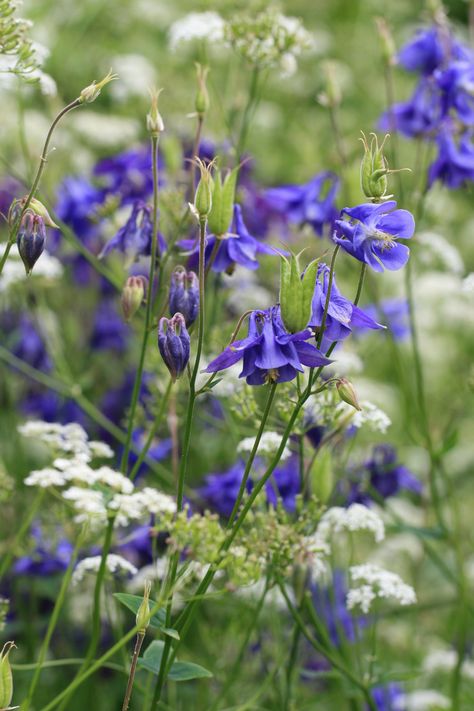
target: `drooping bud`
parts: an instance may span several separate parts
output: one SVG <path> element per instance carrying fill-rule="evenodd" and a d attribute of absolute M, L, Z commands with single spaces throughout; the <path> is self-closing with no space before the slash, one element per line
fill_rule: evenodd
<path fill-rule="evenodd" d="M 138 628 L 138 634 L 145 635 L 147 629 L 149 625 L 150 620 L 150 616 L 149 597 L 151 589 L 151 582 L 147 580 L 145 583 L 144 596 L 136 615 L 136 624 Z"/>
<path fill-rule="evenodd" d="M 179 378 L 184 371 L 189 360 L 190 352 L 190 338 L 186 326 L 184 316 L 180 313 L 176 313 L 171 319 L 161 318 L 159 323 L 158 344 L 160 353 L 171 375 L 174 382 Z"/>
<path fill-rule="evenodd" d="M 18 250 L 25 267 L 26 273 L 30 274 L 36 262 L 44 250 L 46 235 L 45 224 L 43 218 L 28 209 L 23 215 L 17 237 L 17 242 Z"/>
<path fill-rule="evenodd" d="M 5 643 L 1 652 L 0 653 L 0 708 L 1 710 L 9 708 L 13 694 L 13 677 L 9 659 L 9 654 L 16 645 L 11 641 Z"/>
<path fill-rule="evenodd" d="M 387 196 L 388 183 L 387 176 L 389 172 L 388 166 L 383 153 L 384 144 L 390 135 L 386 134 L 380 148 L 378 144 L 378 139 L 375 133 L 370 134 L 372 138 L 369 144 L 364 133 L 362 133 L 362 141 L 364 148 L 364 155 L 361 162 L 360 175 L 361 187 L 365 196 L 375 201 L 383 200 L 393 196 Z"/>
<path fill-rule="evenodd" d="M 207 75 L 209 71 L 209 67 L 203 66 L 199 63 L 195 62 L 197 77 L 197 91 L 195 99 L 195 107 L 196 113 L 201 119 L 209 109 L 210 102 L 206 84 Z"/>
<path fill-rule="evenodd" d="M 148 282 L 145 276 L 140 275 L 136 276 L 130 276 L 127 280 L 122 292 L 121 300 L 122 310 L 126 321 L 129 322 L 137 311 L 146 297 Z"/>
<path fill-rule="evenodd" d="M 357 410 L 361 411 L 362 409 L 359 403 L 355 389 L 351 382 L 345 378 L 339 378 L 336 383 L 336 386 L 340 399 L 350 405 Z"/>
<path fill-rule="evenodd" d="M 118 78 L 118 75 L 112 73 L 111 69 L 108 74 L 99 82 L 93 81 L 92 84 L 83 89 L 78 98 L 79 103 L 91 103 L 96 100 L 100 93 L 102 88 L 112 81 Z"/>
<path fill-rule="evenodd" d="M 327 447 L 322 447 L 313 461 L 310 468 L 309 475 L 311 482 L 311 490 L 320 502 L 327 503 L 331 495 L 334 485 L 333 466 L 331 452 Z"/>
<path fill-rule="evenodd" d="M 193 324 L 197 317 L 199 309 L 199 283 L 197 275 L 192 271 L 187 272 L 184 267 L 179 266 L 172 272 L 169 295 L 169 308 L 172 316 L 179 312 L 184 316 L 186 324 L 188 328 Z"/>
<path fill-rule="evenodd" d="M 214 234 L 218 239 L 224 238 L 228 233 L 230 224 L 232 220 L 234 206 L 236 185 L 238 173 L 238 168 L 235 168 L 229 172 L 223 182 L 220 171 L 216 171 L 213 182 L 212 201 L 212 208 L 208 217 L 208 226 L 210 233 Z"/>
<path fill-rule="evenodd" d="M 59 226 L 54 222 L 45 206 L 36 198 L 31 198 L 28 204 L 28 210 L 29 210 L 43 218 L 45 226 L 59 229 Z M 14 200 L 10 207 L 8 215 L 8 222 L 10 227 L 13 228 L 15 224 L 22 212 L 27 201 L 26 197 Z"/>
<path fill-rule="evenodd" d="M 289 259 L 281 255 L 280 292 L 280 300 L 281 316 L 286 329 L 291 333 L 295 333 L 304 329 L 307 325 L 311 316 L 311 306 L 314 293 L 318 264 L 319 259 L 312 261 L 306 268 L 302 277 L 299 262 L 299 256 L 291 255 Z"/>
<path fill-rule="evenodd" d="M 147 114 L 146 123 L 147 130 L 152 136 L 156 137 L 165 130 L 163 119 L 158 109 L 158 99 L 163 89 L 150 91 L 151 97 L 151 105 L 149 113 Z"/>
<path fill-rule="evenodd" d="M 195 194 L 194 204 L 189 206 L 197 220 L 201 223 L 206 221 L 211 210 L 212 206 L 212 199 L 213 185 L 212 170 L 214 163 L 211 162 L 206 165 L 198 156 L 193 159 L 200 171 L 200 179 Z"/>
<path fill-rule="evenodd" d="M 381 42 L 383 60 L 387 66 L 392 66 L 395 62 L 396 49 L 392 34 L 387 23 L 384 18 L 378 16 L 375 20 L 376 25 Z"/>

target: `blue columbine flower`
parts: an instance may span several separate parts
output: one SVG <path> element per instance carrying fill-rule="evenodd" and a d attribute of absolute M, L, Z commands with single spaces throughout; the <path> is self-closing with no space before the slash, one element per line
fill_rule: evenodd
<path fill-rule="evenodd" d="M 401 209 L 395 209 L 398 204 L 394 201 L 389 201 L 381 204 L 365 203 L 352 208 L 344 208 L 341 212 L 341 216 L 349 216 L 349 221 L 341 219 L 336 220 L 336 227 L 333 237 L 334 241 L 350 254 L 360 261 L 366 263 L 376 271 L 383 272 L 385 268 L 391 270 L 398 270 L 405 265 L 409 257 L 409 251 L 408 247 L 397 242 L 398 238 L 407 239 L 412 237 L 415 227 L 414 219 L 409 211 Z"/>
<path fill-rule="evenodd" d="M 245 463 L 240 459 L 227 471 L 211 474 L 205 477 L 205 484 L 196 490 L 200 497 L 210 508 L 226 518 L 230 516 L 236 500 L 245 469 Z M 279 500 L 287 511 L 294 512 L 296 504 L 296 497 L 300 489 L 300 484 L 297 460 L 292 456 L 287 462 L 275 469 L 270 479 L 265 486 L 265 490 L 267 501 L 270 505 L 276 506 Z M 250 477 L 245 488 L 249 494 L 255 482 Z"/>
<path fill-rule="evenodd" d="M 390 109 L 383 113 L 379 121 L 379 129 L 386 132 L 397 131 L 409 138 L 427 135 L 437 129 L 443 114 L 441 91 L 431 79 L 422 79 L 417 86 L 411 98 L 407 101 L 394 104 Z"/>
<path fill-rule="evenodd" d="M 410 491 L 416 494 L 421 494 L 423 490 L 422 484 L 412 472 L 398 462 L 396 450 L 390 444 L 381 444 L 374 447 L 371 457 L 360 467 L 349 473 L 349 478 L 347 482 L 349 489 L 345 503 L 348 506 L 353 503 L 369 504 L 379 497 L 385 499 L 395 495 L 402 490 Z M 345 482 L 341 482 L 341 489 L 345 488 Z"/>
<path fill-rule="evenodd" d="M 450 110 L 455 110 L 457 117 L 464 125 L 474 125 L 474 64 L 472 60 L 470 61 L 460 61 L 451 63 L 445 70 L 438 70 L 435 74 L 436 83 L 442 91 L 444 112 L 447 115 Z"/>
<path fill-rule="evenodd" d="M 369 304 L 364 307 L 365 314 L 372 318 L 382 317 L 386 321 L 388 330 L 392 333 L 393 338 L 397 341 L 402 341 L 410 334 L 409 315 L 409 306 L 406 299 L 394 298 L 384 300 L 377 304 Z M 364 330 L 363 326 L 359 329 Z"/>
<path fill-rule="evenodd" d="M 393 682 L 371 688 L 371 694 L 376 706 L 377 711 L 405 711 L 406 707 L 404 701 L 405 695 L 401 685 L 395 682 Z M 368 711 L 369 707 L 365 706 Z"/>
<path fill-rule="evenodd" d="M 171 319 L 161 318 L 159 322 L 158 339 L 158 345 L 161 356 L 169 371 L 174 381 L 181 376 L 188 363 L 190 355 L 190 337 L 186 327 L 184 316 L 178 312 Z"/>
<path fill-rule="evenodd" d="M 432 27 L 427 29 L 419 30 L 412 39 L 403 46 L 398 53 L 398 61 L 406 70 L 427 75 L 432 74 L 443 62 L 446 56 L 446 50 L 450 50 L 450 38 L 447 32 L 438 27 Z"/>
<path fill-rule="evenodd" d="M 289 223 L 300 225 L 309 224 L 318 235 L 322 235 L 324 227 L 332 224 L 337 215 L 334 202 L 340 183 L 339 177 L 328 171 L 316 175 L 309 181 L 302 185 L 288 185 L 267 189 L 264 194 L 265 199 L 270 208 L 283 215 Z"/>
<path fill-rule="evenodd" d="M 237 264 L 254 271 L 260 266 L 257 258 L 259 254 L 266 254 L 277 255 L 276 250 L 268 246 L 251 235 L 248 231 L 243 220 L 242 211 L 240 205 L 234 205 L 233 219 L 227 237 L 218 240 L 219 244 L 212 265 L 212 270 L 216 272 L 223 272 L 232 273 Z M 199 253 L 199 244 L 194 240 L 181 240 L 179 246 L 186 250 L 193 250 L 187 265 L 193 269 L 197 268 Z M 206 241 L 205 258 L 207 263 L 214 250 L 217 238 L 213 235 L 208 235 Z"/>
<path fill-rule="evenodd" d="M 101 301 L 95 312 L 93 326 L 90 341 L 91 348 L 95 350 L 109 350 L 122 352 L 126 349 L 129 332 L 128 328 L 119 314 L 117 310 L 115 301 L 107 299 Z"/>
<path fill-rule="evenodd" d="M 303 372 L 303 366 L 316 367 L 329 364 L 331 362 L 314 346 L 306 342 L 313 334 L 309 328 L 291 335 L 285 329 L 281 319 L 279 305 L 263 311 L 253 311 L 249 318 L 249 329 L 247 338 L 234 342 L 209 364 L 205 371 L 209 373 L 221 371 L 233 365 L 243 358 L 243 368 L 239 377 L 245 377 L 249 385 L 260 385 L 266 382 L 286 382 L 295 378 L 298 372 Z"/>
<path fill-rule="evenodd" d="M 184 317 L 188 328 L 192 325 L 198 316 L 200 296 L 199 295 L 199 282 L 196 273 L 192 271 L 187 271 L 182 267 L 178 266 L 171 274 L 169 295 L 169 309 L 172 316 L 179 311 Z"/>
<path fill-rule="evenodd" d="M 119 154 L 102 159 L 94 168 L 94 174 L 100 181 L 106 193 L 119 196 L 122 204 L 132 204 L 137 200 L 145 200 L 152 194 L 153 186 L 151 155 L 150 150 L 146 147 L 124 151 Z M 161 180 L 161 170 L 159 176 Z"/>
<path fill-rule="evenodd" d="M 437 157 L 430 167 L 428 173 L 428 184 L 429 188 L 436 180 L 439 180 L 449 187 L 455 189 L 474 179 L 474 152 L 473 135 L 472 131 L 468 131 L 462 134 L 458 140 L 449 129 L 440 132 L 437 138 L 438 153 Z"/>
<path fill-rule="evenodd" d="M 384 329 L 382 325 L 376 322 L 366 313 L 341 294 L 333 277 L 332 285 L 325 326 L 324 336 L 321 346 L 322 350 L 326 351 L 333 341 L 343 340 L 349 336 L 354 328 Z M 308 325 L 314 329 L 318 329 L 321 325 L 325 307 L 329 282 L 330 268 L 324 263 L 319 263 L 312 305 L 312 315 Z"/>
<path fill-rule="evenodd" d="M 112 251 L 115 250 L 119 251 L 126 255 L 127 259 L 133 261 L 137 259 L 141 256 L 151 256 L 153 228 L 152 208 L 139 200 L 133 203 L 131 214 L 125 224 L 107 243 L 102 250 L 100 257 L 104 257 Z M 166 248 L 166 244 L 162 235 L 158 233 L 159 250 L 163 252 Z"/>

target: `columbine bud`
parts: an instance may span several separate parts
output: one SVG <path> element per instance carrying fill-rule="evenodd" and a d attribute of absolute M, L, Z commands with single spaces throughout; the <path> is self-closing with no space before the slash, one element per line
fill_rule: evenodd
<path fill-rule="evenodd" d="M 142 275 L 130 276 L 127 280 L 122 292 L 121 300 L 122 310 L 126 321 L 129 322 L 142 304 L 147 292 L 148 280 Z"/>
<path fill-rule="evenodd" d="M 336 381 L 336 386 L 340 399 L 350 405 L 357 410 L 361 411 L 362 409 L 358 401 L 357 395 L 353 386 L 352 383 L 345 378 L 341 378 Z"/>
<path fill-rule="evenodd" d="M 169 295 L 169 308 L 172 316 L 179 312 L 184 316 L 187 328 L 191 326 L 197 318 L 199 307 L 199 283 L 197 275 L 192 271 L 187 272 L 184 267 L 179 266 L 172 272 Z"/>
<path fill-rule="evenodd" d="M 146 630 L 149 626 L 150 616 L 149 597 L 151 589 L 151 585 L 150 581 L 146 581 L 145 586 L 144 592 L 144 596 L 137 613 L 136 618 L 136 624 L 138 628 L 138 634 L 145 635 Z"/>
<path fill-rule="evenodd" d="M 23 216 L 17 236 L 17 242 L 18 250 L 25 267 L 26 273 L 29 274 L 32 270 L 36 262 L 44 250 L 46 235 L 45 224 L 43 218 L 28 209 Z"/>
<path fill-rule="evenodd" d="M 111 69 L 108 74 L 99 82 L 97 84 L 94 80 L 93 83 L 82 90 L 78 99 L 82 103 L 91 103 L 96 100 L 100 93 L 103 87 L 112 81 L 118 78 L 118 75 L 112 73 Z"/>
<path fill-rule="evenodd" d="M 13 678 L 9 658 L 9 654 L 15 646 L 14 642 L 10 641 L 5 643 L 4 647 L 0 653 L 0 708 L 1 710 L 9 708 L 13 694 Z"/>
<path fill-rule="evenodd" d="M 290 260 L 281 255 L 280 294 L 281 317 L 286 328 L 290 333 L 295 333 L 304 329 L 307 325 L 311 316 L 311 307 L 317 274 L 318 260 L 312 261 L 307 267 L 302 277 L 298 256 L 291 255 Z"/>
<path fill-rule="evenodd" d="M 197 82 L 198 87 L 195 99 L 195 108 L 197 115 L 202 118 L 209 109 L 209 97 L 206 84 L 207 75 L 209 71 L 209 67 L 204 67 L 200 64 L 196 62 Z"/>
<path fill-rule="evenodd" d="M 174 381 L 181 376 L 189 360 L 190 352 L 190 338 L 186 326 L 184 316 L 180 313 L 176 313 L 171 319 L 161 318 L 159 323 L 158 344 L 160 353 Z"/>
<path fill-rule="evenodd" d="M 163 119 L 158 109 L 158 99 L 162 89 L 157 91 L 155 90 L 150 91 L 151 97 L 151 105 L 149 113 L 147 114 L 146 123 L 147 130 L 151 135 L 156 137 L 165 130 Z"/>
<path fill-rule="evenodd" d="M 194 161 L 200 171 L 200 179 L 195 194 L 194 204 L 189 206 L 199 222 L 205 222 L 212 208 L 212 199 L 213 183 L 212 172 L 213 164 L 212 162 L 207 165 L 199 158 L 195 156 Z"/>
<path fill-rule="evenodd" d="M 45 226 L 59 229 L 58 225 L 53 221 L 47 209 L 40 201 L 35 198 L 31 198 L 27 209 L 43 218 Z M 24 198 L 14 200 L 10 207 L 8 215 L 8 224 L 13 228 L 16 222 L 23 210 L 27 200 L 25 196 Z"/>
<path fill-rule="evenodd" d="M 208 217 L 208 226 L 210 233 L 214 234 L 217 238 L 224 238 L 228 233 L 230 224 L 232 220 L 234 206 L 236 185 L 238 173 L 238 167 L 229 172 L 223 182 L 220 171 L 217 171 L 213 181 L 212 200 L 212 208 Z"/>
<path fill-rule="evenodd" d="M 361 140 L 364 147 L 364 156 L 361 162 L 360 177 L 362 190 L 367 197 L 376 201 L 392 196 L 386 196 L 388 185 L 387 175 L 389 171 L 383 152 L 384 145 L 388 137 L 388 133 L 379 148 L 377 134 L 371 133 L 372 139 L 369 146 L 366 136 L 363 134 Z"/>

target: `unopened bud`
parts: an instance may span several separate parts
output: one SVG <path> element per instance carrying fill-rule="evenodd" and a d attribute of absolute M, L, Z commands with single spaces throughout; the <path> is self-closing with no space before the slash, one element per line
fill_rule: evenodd
<path fill-rule="evenodd" d="M 146 123 L 147 130 L 152 136 L 156 137 L 165 130 L 163 119 L 158 109 L 158 99 L 162 89 L 158 90 L 150 90 L 151 98 L 151 104 L 149 113 L 147 114 Z"/>
<path fill-rule="evenodd" d="M 45 224 L 43 218 L 28 209 L 23 215 L 17 237 L 17 245 L 19 253 L 25 267 L 26 273 L 30 274 L 36 262 L 41 255 L 44 249 L 46 238 Z"/>
<path fill-rule="evenodd" d="M 136 624 L 138 628 L 138 634 L 144 635 L 149 625 L 150 617 L 149 597 L 151 589 L 151 581 L 145 581 L 144 596 L 136 615 Z"/>
<path fill-rule="evenodd" d="M 14 642 L 10 641 L 5 643 L 1 652 L 0 653 L 0 710 L 8 709 L 12 700 L 13 692 L 13 677 L 9 659 L 9 654 L 15 646 Z"/>
<path fill-rule="evenodd" d="M 159 323 L 158 342 L 159 351 L 171 375 L 174 382 L 182 375 L 188 363 L 190 354 L 190 338 L 186 326 L 184 316 L 180 313 L 176 313 L 171 319 L 161 318 Z"/>
<path fill-rule="evenodd" d="M 179 312 L 184 316 L 187 328 L 193 324 L 197 317 L 199 309 L 199 283 L 197 275 L 192 271 L 187 271 L 183 266 L 179 266 L 172 272 L 169 295 L 169 308 L 172 316 Z"/>
<path fill-rule="evenodd" d="M 194 160 L 200 172 L 200 179 L 195 194 L 194 204 L 190 206 L 194 215 L 195 215 L 199 222 L 205 222 L 211 210 L 212 206 L 213 181 L 212 174 L 213 162 L 206 164 L 197 156 Z"/>
<path fill-rule="evenodd" d="M 112 81 L 118 78 L 118 75 L 112 73 L 112 69 L 101 81 L 97 82 L 94 80 L 91 85 L 88 86 L 82 90 L 78 99 L 82 103 L 91 103 L 97 99 L 101 92 L 102 88 Z"/>
<path fill-rule="evenodd" d="M 147 291 L 148 281 L 145 276 L 139 275 L 137 276 L 130 276 L 127 280 L 122 292 L 121 300 L 122 310 L 126 321 L 129 322 L 138 310 L 146 296 Z"/>
<path fill-rule="evenodd" d="M 197 82 L 198 87 L 195 99 L 195 109 L 197 114 L 202 118 L 209 109 L 210 102 L 206 82 L 207 76 L 209 71 L 209 67 L 205 66 L 204 67 L 200 64 L 196 62 Z"/>
<path fill-rule="evenodd" d="M 336 386 L 340 399 L 350 405 L 357 410 L 361 411 L 362 409 L 359 403 L 355 389 L 351 382 L 345 378 L 341 378 L 336 381 Z"/>
<path fill-rule="evenodd" d="M 304 329 L 307 325 L 311 316 L 311 306 L 314 293 L 318 264 L 318 260 L 312 261 L 307 267 L 302 277 L 298 256 L 292 255 L 289 259 L 281 255 L 280 292 L 280 301 L 281 317 L 286 328 L 291 333 L 295 333 Z"/>

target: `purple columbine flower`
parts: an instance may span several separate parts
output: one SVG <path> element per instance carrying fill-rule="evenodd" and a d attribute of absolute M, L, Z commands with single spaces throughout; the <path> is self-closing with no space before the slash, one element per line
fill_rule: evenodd
<path fill-rule="evenodd" d="M 438 154 L 435 160 L 429 168 L 428 175 L 428 184 L 429 188 L 436 180 L 439 180 L 452 190 L 460 187 L 470 181 L 474 180 L 474 152 L 473 135 L 472 131 L 467 131 L 457 140 L 452 132 L 448 129 L 440 132 L 437 138 Z"/>
<path fill-rule="evenodd" d="M 179 265 L 171 275 L 170 289 L 169 294 L 169 309 L 172 316 L 179 311 L 184 317 L 188 328 L 193 324 L 197 317 L 199 309 L 199 282 L 196 273 L 192 271 L 188 271 Z"/>
<path fill-rule="evenodd" d="M 415 229 L 414 219 L 409 211 L 401 209 L 395 209 L 397 204 L 394 200 L 379 204 L 367 203 L 351 208 L 344 208 L 340 215 L 349 217 L 348 221 L 342 219 L 336 220 L 336 227 L 333 237 L 334 241 L 355 258 L 371 266 L 374 271 L 383 272 L 385 268 L 389 270 L 398 270 L 405 265 L 409 257 L 409 250 L 407 246 L 396 241 L 398 238 L 407 239 L 411 238 Z"/>
<path fill-rule="evenodd" d="M 102 159 L 94 168 L 94 175 L 102 182 L 105 192 L 118 196 L 122 204 L 132 204 L 138 200 L 145 200 L 152 194 L 153 186 L 151 155 L 148 147 L 141 147 L 125 151 L 119 154 Z M 159 171 L 159 177 L 161 182 L 162 171 Z M 162 162 L 159 158 L 159 168 Z"/>
<path fill-rule="evenodd" d="M 442 64 L 446 57 L 447 51 L 449 52 L 451 44 L 451 40 L 447 32 L 438 27 L 432 27 L 430 28 L 417 31 L 414 37 L 403 46 L 398 53 L 398 61 L 406 70 L 427 75 L 431 74 Z"/>
<path fill-rule="evenodd" d="M 151 252 L 153 231 L 152 208 L 141 201 L 136 201 L 133 205 L 130 216 L 124 226 L 109 240 L 100 253 L 100 257 L 104 257 L 112 251 L 115 250 L 119 251 L 126 255 L 127 259 L 133 261 L 137 260 L 139 256 L 150 256 Z M 166 249 L 166 244 L 162 235 L 158 232 L 158 239 L 159 247 L 162 252 Z"/>
<path fill-rule="evenodd" d="M 245 469 L 245 463 L 240 459 L 227 471 L 211 474 L 205 477 L 204 485 L 198 488 L 197 492 L 206 505 L 224 517 L 228 518 L 233 510 Z M 270 479 L 265 486 L 265 491 L 268 504 L 275 507 L 280 500 L 286 510 L 293 512 L 296 505 L 296 496 L 300 490 L 300 484 L 297 460 L 292 456 L 288 461 L 275 469 Z M 249 494 L 252 490 L 254 481 L 249 477 L 246 488 Z"/>
<path fill-rule="evenodd" d="M 366 313 L 341 294 L 333 277 L 323 339 L 321 346 L 322 350 L 326 351 L 333 341 L 343 340 L 349 336 L 354 328 L 384 329 L 382 325 L 376 322 Z M 319 263 L 312 305 L 312 314 L 308 325 L 312 328 L 317 330 L 321 325 L 325 308 L 329 281 L 330 268 L 324 263 Z"/>
<path fill-rule="evenodd" d="M 359 468 L 349 473 L 348 485 L 349 489 L 345 503 L 348 506 L 353 503 L 369 504 L 376 501 L 378 497 L 385 499 L 394 496 L 402 490 L 407 490 L 419 495 L 423 490 L 422 484 L 412 472 L 398 462 L 396 450 L 390 444 L 381 444 L 374 447 L 370 458 Z M 345 482 L 341 482 L 341 489 L 345 489 Z"/>
<path fill-rule="evenodd" d="M 174 381 L 183 373 L 189 360 L 190 354 L 190 338 L 186 326 L 184 316 L 177 312 L 171 319 L 161 318 L 159 323 L 158 344 L 160 353 Z"/>
<path fill-rule="evenodd" d="M 259 254 L 266 254 L 277 255 L 276 251 L 251 235 L 248 231 L 243 220 L 241 208 L 238 204 L 234 206 L 233 218 L 228 235 L 223 239 L 218 239 L 219 243 L 211 269 L 216 272 L 226 272 L 230 274 L 234 271 L 236 264 L 251 270 L 258 269 L 259 263 L 257 258 Z M 185 250 L 194 249 L 187 265 L 193 269 L 197 268 L 199 253 L 199 246 L 195 240 L 183 240 L 178 244 Z M 217 238 L 213 235 L 207 235 L 205 257 L 207 263 L 214 250 Z"/>
<path fill-rule="evenodd" d="M 247 338 L 234 342 L 209 364 L 205 372 L 211 373 L 223 370 L 233 365 L 243 358 L 243 368 L 239 377 L 245 377 L 249 385 L 261 385 L 267 382 L 286 382 L 295 378 L 298 372 L 303 372 L 303 366 L 314 367 L 326 365 L 331 362 L 314 346 L 306 342 L 312 335 L 312 331 L 308 329 L 289 335 L 282 322 L 278 305 L 264 311 L 253 311 L 249 319 L 249 329 Z"/>
<path fill-rule="evenodd" d="M 404 702 L 405 694 L 400 684 L 395 682 L 391 682 L 371 689 L 371 694 L 376 706 L 377 711 L 405 711 L 406 707 Z M 367 711 L 370 709 L 366 706 Z"/>
<path fill-rule="evenodd" d="M 409 138 L 423 136 L 432 132 L 438 128 L 442 115 L 441 92 L 432 79 L 423 78 L 418 84 L 411 98 L 407 101 L 394 104 L 391 108 L 382 114 L 378 125 L 381 131 L 392 132 L 396 131 Z"/>
<path fill-rule="evenodd" d="M 474 125 L 474 64 L 471 57 L 470 61 L 459 61 L 451 63 L 446 69 L 436 71 L 435 76 L 436 82 L 443 94 L 443 101 L 444 113 L 446 116 L 451 109 L 455 111 L 459 120 L 464 124 L 470 126 Z"/>
<path fill-rule="evenodd" d="M 90 341 L 90 345 L 93 350 L 109 350 L 122 353 L 126 350 L 129 333 L 129 329 L 119 314 L 114 300 L 106 299 L 101 301 L 97 308 L 94 317 L 94 321 Z"/>
<path fill-rule="evenodd" d="M 26 273 L 29 274 L 44 250 L 46 238 L 46 230 L 43 218 L 27 209 L 22 218 L 17 237 L 17 243 L 18 251 L 25 267 Z"/>
<path fill-rule="evenodd" d="M 309 181 L 302 185 L 288 185 L 267 189 L 264 194 L 267 205 L 276 212 L 281 214 L 290 223 L 300 225 L 309 224 L 318 235 L 322 235 L 325 226 L 331 225 L 337 216 L 337 212 L 334 202 L 340 183 L 339 177 L 328 171 L 316 175 Z"/>
<path fill-rule="evenodd" d="M 386 321 L 388 330 L 392 333 L 393 338 L 398 341 L 404 340 L 410 334 L 409 317 L 409 306 L 406 299 L 395 298 L 381 301 L 378 305 L 370 304 L 364 307 L 365 314 L 372 318 L 382 317 Z M 363 330 L 364 326 L 359 328 Z"/>

